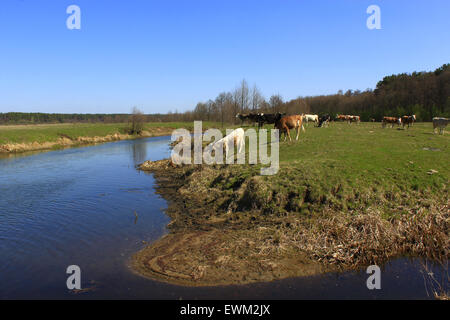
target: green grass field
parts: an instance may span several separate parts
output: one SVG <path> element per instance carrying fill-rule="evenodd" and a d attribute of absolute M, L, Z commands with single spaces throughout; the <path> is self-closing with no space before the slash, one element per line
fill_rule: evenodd
<path fill-rule="evenodd" d="M 299 141 L 281 141 L 279 153 L 280 159 L 280 169 L 276 175 L 258 177 L 260 186 L 252 189 L 237 203 L 244 211 L 253 208 L 269 213 L 294 211 L 309 215 L 314 212 L 320 212 L 325 208 L 353 211 L 362 210 L 372 206 L 383 209 L 383 214 L 386 218 L 396 214 L 402 214 L 413 208 L 426 207 L 438 202 L 445 203 L 448 199 L 448 185 L 450 176 L 449 155 L 450 136 L 434 134 L 431 123 L 417 123 L 409 129 L 395 128 L 382 128 L 380 123 L 362 123 L 358 125 L 343 123 L 332 123 L 328 128 L 317 128 L 311 124 L 306 127 L 306 132 L 301 132 Z M 225 196 L 223 200 L 209 200 L 218 203 L 216 210 L 220 209 L 221 203 L 231 201 L 228 197 L 254 177 L 259 175 L 260 165 L 230 166 L 230 171 L 214 178 L 213 187 L 219 189 L 218 197 Z M 254 128 L 245 125 L 243 129 Z M 268 124 L 265 129 L 272 129 Z M 295 137 L 294 132 L 290 134 Z"/>
<path fill-rule="evenodd" d="M 0 126 L 0 144 L 13 143 L 31 143 L 36 142 L 40 143 L 47 142 L 53 142 L 62 136 L 66 136 L 75 139 L 78 137 L 85 137 L 104 136 L 117 133 L 123 134 L 127 132 L 128 124 L 124 123 L 102 124 L 104 123 L 75 123 L 73 124 L 54 124 L 32 125 L 6 125 Z M 188 129 L 193 129 L 193 123 L 173 122 L 160 122 L 156 123 L 146 123 L 144 130 L 157 134 L 158 130 L 167 129 L 173 129 L 182 127 Z M 204 126 L 219 126 L 220 124 L 205 121 Z"/>
<path fill-rule="evenodd" d="M 450 136 L 433 134 L 431 123 L 417 123 L 408 130 L 393 128 L 382 128 L 380 123 L 362 123 L 358 125 L 342 123 L 333 123 L 327 128 L 319 128 L 309 125 L 305 132 L 301 132 L 299 141 L 280 141 L 280 170 L 277 175 L 263 178 L 269 181 L 273 192 L 293 197 L 308 193 L 309 202 L 306 206 L 303 200 L 298 203 L 300 209 L 317 207 L 317 204 L 334 204 L 341 208 L 352 208 L 362 201 L 368 206 L 369 199 L 361 199 L 362 196 L 373 196 L 372 201 L 383 197 L 393 207 L 401 207 L 411 200 L 410 195 L 424 195 L 447 196 L 450 173 L 450 152 L 449 148 Z M 255 167 L 241 168 L 240 174 L 233 179 L 237 181 L 255 174 Z"/>
<path fill-rule="evenodd" d="M 435 194 L 446 190 L 450 175 L 450 152 L 449 148 L 450 136 L 434 135 L 431 123 L 419 123 L 407 130 L 387 128 L 383 129 L 379 124 L 348 125 L 344 123 L 336 123 L 327 128 L 317 128 L 310 126 L 302 136 L 300 143 L 290 142 L 280 144 L 280 165 L 292 170 L 298 170 L 300 175 L 306 179 L 302 184 L 310 182 L 318 187 L 319 194 L 339 187 L 344 192 L 357 193 L 370 192 L 375 193 L 384 192 L 387 198 L 388 194 L 405 193 L 412 191 L 428 191 Z M 438 171 L 429 175 L 431 170 Z M 398 198 L 399 205 L 403 200 Z"/>

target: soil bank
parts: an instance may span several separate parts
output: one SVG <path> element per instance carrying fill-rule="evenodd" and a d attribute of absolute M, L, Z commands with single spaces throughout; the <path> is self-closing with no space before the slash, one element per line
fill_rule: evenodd
<path fill-rule="evenodd" d="M 176 166 L 169 160 L 147 161 L 140 166 L 141 170 L 153 173 L 158 185 L 157 191 L 170 203 L 166 213 L 173 219 L 168 226 L 170 233 L 134 255 L 131 264 L 135 272 L 146 277 L 175 284 L 191 286 L 208 286 L 251 283 L 300 276 L 306 276 L 331 271 L 340 271 L 356 269 L 373 264 L 379 265 L 396 256 L 407 255 L 419 256 L 448 263 L 450 242 L 449 238 L 450 222 L 448 198 L 422 210 L 414 206 L 408 209 L 410 213 L 389 219 L 383 218 L 381 203 L 363 201 L 359 209 L 350 211 L 314 196 L 314 190 L 307 189 L 301 194 L 276 190 L 275 186 L 293 173 L 287 168 L 281 167 L 277 178 L 259 176 L 257 166 L 245 166 L 245 175 L 242 166 L 208 166 L 196 165 Z M 358 195 L 359 198 L 367 200 L 366 195 Z"/>

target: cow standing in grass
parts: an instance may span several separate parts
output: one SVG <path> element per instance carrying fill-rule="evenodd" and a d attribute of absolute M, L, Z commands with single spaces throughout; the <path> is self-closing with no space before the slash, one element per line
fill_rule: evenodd
<path fill-rule="evenodd" d="M 310 114 L 306 114 L 303 116 L 303 120 L 305 123 L 306 124 L 310 123 L 308 122 L 313 122 L 318 124 L 319 123 L 319 119 L 318 115 Z"/>
<path fill-rule="evenodd" d="M 239 113 L 236 115 L 236 119 L 237 118 L 241 120 L 241 124 L 243 124 L 245 120 L 249 119 L 249 115 L 247 114 L 241 114 Z"/>
<path fill-rule="evenodd" d="M 437 117 L 435 117 L 432 119 L 433 123 L 433 130 L 435 134 L 437 127 L 439 130 L 439 134 L 444 134 L 445 132 L 445 128 L 448 124 L 450 121 L 450 119 Z"/>
<path fill-rule="evenodd" d="M 318 127 L 323 127 L 328 126 L 330 121 L 331 121 L 331 119 L 330 115 L 326 114 L 328 115 L 324 115 L 319 118 Z"/>
<path fill-rule="evenodd" d="M 234 148 L 235 145 L 237 148 L 237 152 L 239 153 L 243 152 L 243 150 L 245 146 L 245 133 L 243 129 L 241 128 L 237 128 L 229 134 L 223 138 L 215 142 L 212 146 L 213 151 L 218 149 L 216 148 L 223 148 L 225 151 L 226 156 L 228 157 L 229 152 L 229 148 Z"/>
<path fill-rule="evenodd" d="M 337 115 L 336 118 L 337 121 L 345 121 L 349 124 L 351 124 L 353 122 L 360 123 L 360 116 L 348 115 Z"/>
<path fill-rule="evenodd" d="M 258 123 L 259 125 L 260 119 L 260 114 L 253 113 L 243 114 L 238 113 L 236 116 L 237 119 L 238 117 L 241 121 L 241 125 L 242 124 L 246 121 L 253 124 Z"/>
<path fill-rule="evenodd" d="M 384 116 L 382 122 L 382 127 L 385 128 L 387 124 L 391 124 L 391 128 L 395 127 L 394 126 L 394 124 L 397 124 L 399 127 L 401 123 L 401 118 L 393 117 Z"/>
<path fill-rule="evenodd" d="M 248 116 L 248 118 L 252 124 L 257 124 L 259 125 L 260 118 L 260 114 L 252 113 L 251 112 Z"/>
<path fill-rule="evenodd" d="M 358 125 L 360 122 L 360 116 L 348 115 L 347 118 L 348 116 L 348 121 L 350 125 L 352 122 L 356 122 Z"/>
<path fill-rule="evenodd" d="M 285 136 L 283 141 L 286 141 L 286 137 L 288 136 L 290 141 L 292 141 L 290 134 L 290 129 L 296 129 L 297 133 L 296 140 L 299 140 L 300 128 L 304 131 L 305 131 L 303 124 L 303 116 L 301 115 L 293 115 L 289 116 L 285 116 L 283 117 L 275 123 L 275 128 L 279 129 L 280 131 L 280 139 L 283 132 Z"/>
<path fill-rule="evenodd" d="M 407 128 L 408 128 L 413 125 L 413 124 L 416 120 L 416 115 L 408 116 L 404 115 L 406 116 L 401 117 L 401 122 L 404 129 L 407 124 Z"/>
<path fill-rule="evenodd" d="M 269 114 L 259 113 L 257 119 L 259 129 L 260 128 L 265 124 L 273 124 L 280 120 L 283 115 L 284 117 L 285 113 L 282 113 L 278 112 L 274 114 Z"/>

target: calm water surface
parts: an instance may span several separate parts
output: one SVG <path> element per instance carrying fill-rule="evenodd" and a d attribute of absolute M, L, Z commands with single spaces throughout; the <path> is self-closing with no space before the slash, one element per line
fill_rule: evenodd
<path fill-rule="evenodd" d="M 127 265 L 132 254 L 166 233 L 166 226 L 170 219 L 163 213 L 167 205 L 165 200 L 155 193 L 153 176 L 135 170 L 135 165 L 149 159 L 156 160 L 168 157 L 170 153 L 168 147 L 169 137 L 160 137 L 109 143 L 100 145 L 56 151 L 0 158 L 0 299 L 28 298 L 91 299 L 101 298 L 176 299 L 296 299 L 321 298 L 428 298 L 420 265 L 417 260 L 397 259 L 382 268 L 382 290 L 369 291 L 366 286 L 367 275 L 363 272 L 320 275 L 314 277 L 290 279 L 275 282 L 238 286 L 195 288 L 176 286 L 145 279 L 131 272 Z M 81 267 L 82 288 L 93 288 L 88 292 L 76 294 L 69 292 L 66 287 L 66 268 L 70 265 L 77 265 Z M 443 270 L 435 269 L 438 274 Z"/>

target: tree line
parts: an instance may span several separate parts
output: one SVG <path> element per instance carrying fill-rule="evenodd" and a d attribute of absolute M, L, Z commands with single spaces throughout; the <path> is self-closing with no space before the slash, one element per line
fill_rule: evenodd
<path fill-rule="evenodd" d="M 450 117 L 450 64 L 446 64 L 432 72 L 414 72 L 411 74 L 404 73 L 385 77 L 378 82 L 374 90 L 368 89 L 364 91 L 353 91 L 349 90 L 344 93 L 341 91 L 333 95 L 298 98 L 306 101 L 312 113 L 349 114 L 361 115 L 361 121 L 368 121 L 372 118 L 380 121 L 383 116 L 394 116 L 396 117 L 415 114 L 418 121 L 431 121 L 433 117 Z"/>
<path fill-rule="evenodd" d="M 244 78 L 234 90 L 220 93 L 216 98 L 197 103 L 194 109 L 184 112 L 169 112 L 165 114 L 150 114 L 140 115 L 140 120 L 148 122 L 166 122 L 199 120 L 226 123 L 236 123 L 236 113 L 262 112 L 266 113 L 283 112 L 290 114 L 311 113 L 316 114 L 329 114 L 333 117 L 337 114 L 348 114 L 359 115 L 362 121 L 373 119 L 380 121 L 383 116 L 399 116 L 415 114 L 418 121 L 430 121 L 435 116 L 450 117 L 450 64 L 446 64 L 430 72 L 422 72 L 404 73 L 385 77 L 377 83 L 376 88 L 363 91 L 355 90 L 340 91 L 335 94 L 299 97 L 285 102 L 279 94 L 272 95 L 267 100 L 256 85 L 250 87 Z M 82 122 L 103 122 L 108 123 L 131 122 L 134 114 L 72 114 L 20 113 L 12 112 L 10 113 L 0 113 L 0 124 L 15 123 L 59 123 Z"/>
<path fill-rule="evenodd" d="M 70 114 L 48 113 L 33 113 L 11 112 L 6 113 L 0 113 L 0 124 L 34 124 L 57 123 L 97 123 L 101 122 L 104 123 L 123 123 L 132 122 L 135 115 L 133 114 Z M 166 121 L 167 115 L 165 114 L 149 114 L 147 115 L 141 115 L 145 122 L 159 122 Z"/>
<path fill-rule="evenodd" d="M 194 119 L 233 122 L 237 113 L 261 112 L 269 113 L 280 112 L 291 114 L 311 113 L 316 114 L 330 114 L 333 118 L 338 114 L 360 115 L 362 121 L 369 121 L 373 119 L 380 121 L 385 116 L 393 116 L 397 117 L 415 114 L 418 121 L 431 121 L 433 117 L 450 117 L 450 64 L 445 64 L 431 72 L 414 72 L 410 74 L 404 73 L 396 75 L 387 76 L 377 83 L 376 88 L 363 91 L 355 90 L 340 91 L 335 94 L 325 95 L 300 97 L 284 102 L 280 95 L 272 95 L 267 102 L 255 85 L 251 90 L 244 79 L 233 92 L 222 92 L 216 99 L 198 103 L 194 110 L 176 115 L 186 120 Z"/>

